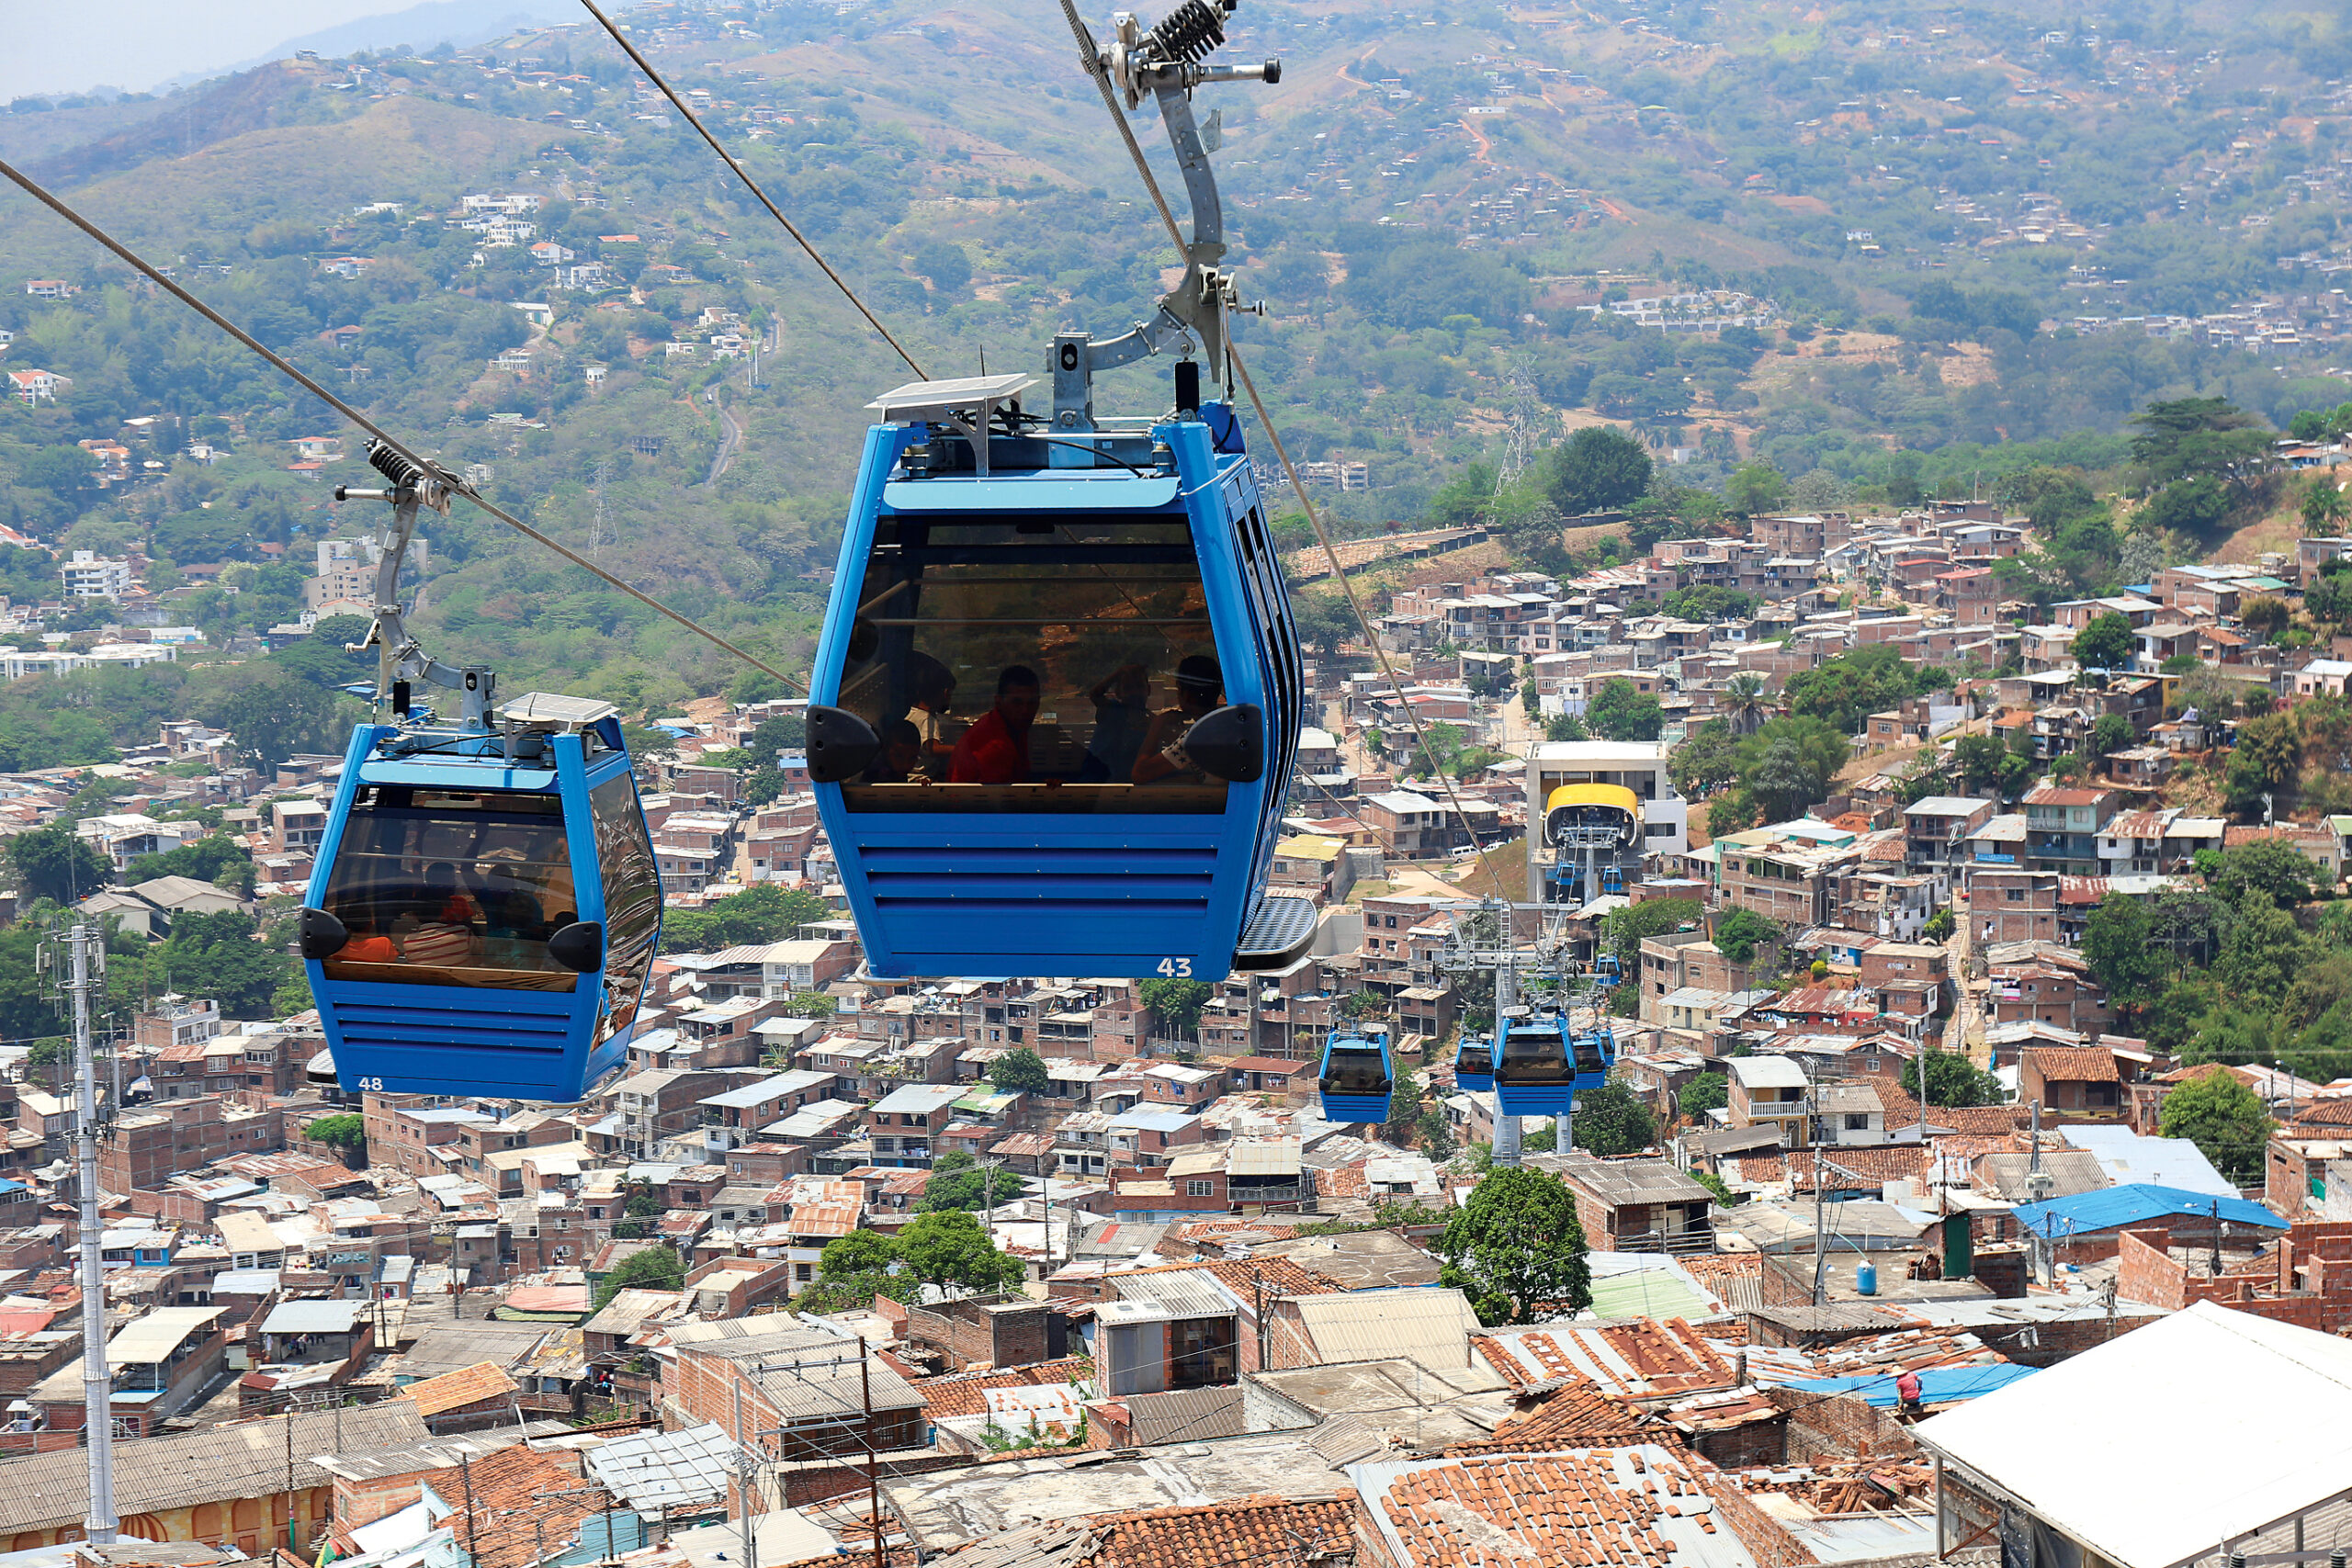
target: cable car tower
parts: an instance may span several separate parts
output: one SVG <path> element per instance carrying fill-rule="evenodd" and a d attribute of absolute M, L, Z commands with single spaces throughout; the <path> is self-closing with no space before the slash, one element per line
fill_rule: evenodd
<path fill-rule="evenodd" d="M 1564 908 L 1552 905 L 1520 906 L 1490 897 L 1473 909 L 1457 912 L 1439 967 L 1456 976 L 1492 975 L 1495 1028 L 1486 1042 L 1487 1060 L 1469 1068 L 1476 1085 L 1491 1087 L 1497 1097 L 1495 1162 L 1509 1167 L 1521 1163 L 1522 1118 L 1548 1114 L 1555 1121 L 1556 1150 L 1569 1149 L 1574 1095 L 1600 1086 L 1614 1064 L 1615 1047 L 1607 1010 L 1608 993 L 1616 981 L 1614 962 L 1585 967 L 1567 953 Z M 1542 923 L 1531 944 L 1517 936 L 1517 917 L 1522 909 L 1539 915 Z M 1457 1083 L 1464 1075 L 1463 1061 L 1478 1053 L 1479 1038 L 1465 1034 L 1456 1058 Z"/>

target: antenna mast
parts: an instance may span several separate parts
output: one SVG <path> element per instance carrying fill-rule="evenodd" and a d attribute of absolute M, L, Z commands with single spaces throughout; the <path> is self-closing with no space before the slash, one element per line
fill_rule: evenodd
<path fill-rule="evenodd" d="M 39 953 L 40 966 L 54 973 L 60 959 L 65 975 L 55 982 L 56 990 L 71 1008 L 76 1077 L 75 1140 L 79 1267 L 84 1341 L 83 1375 L 89 1506 L 84 1522 L 85 1539 L 98 1545 L 115 1542 L 118 1531 L 112 1459 L 111 1374 L 107 1359 L 107 1314 L 97 1151 L 98 1102 L 91 1027 L 91 995 L 103 985 L 104 942 L 102 931 L 78 916 L 67 931 L 53 931 Z"/>

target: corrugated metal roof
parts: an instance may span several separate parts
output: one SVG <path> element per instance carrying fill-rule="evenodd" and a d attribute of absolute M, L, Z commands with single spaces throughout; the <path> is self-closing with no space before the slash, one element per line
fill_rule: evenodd
<path fill-rule="evenodd" d="M 1226 1167 L 1228 1176 L 1261 1176 L 1295 1175 L 1301 1168 L 1301 1139 L 1289 1138 L 1235 1144 L 1231 1147 Z"/>
<path fill-rule="evenodd" d="M 332 1477 L 308 1456 L 345 1450 L 367 1452 L 423 1442 L 429 1435 L 413 1404 L 398 1402 L 267 1418 L 118 1444 L 114 1459 L 118 1510 L 125 1517 L 213 1503 L 274 1495 L 285 1490 L 288 1470 L 287 1420 L 294 1422 L 292 1479 L 297 1490 L 329 1484 Z M 87 1506 L 86 1457 L 77 1449 L 7 1461 L 0 1469 L 10 1505 L 10 1527 L 17 1530 L 44 1530 L 80 1522 Z"/>
<path fill-rule="evenodd" d="M 372 1303 L 366 1301 L 323 1300 L 297 1300 L 282 1302 L 273 1308 L 261 1325 L 263 1333 L 283 1334 L 324 1333 L 347 1333 L 372 1310 Z"/>
<path fill-rule="evenodd" d="M 1239 1302 L 1206 1271 L 1186 1271 L 1119 1276 L 1112 1281 L 1122 1301 L 1153 1304 L 1177 1318 L 1223 1315 L 1238 1312 Z"/>
<path fill-rule="evenodd" d="M 2013 1217 L 2022 1225 L 2041 1235 L 2051 1236 L 2101 1230 L 2168 1215 L 2215 1218 L 2233 1225 L 2284 1231 L 2288 1224 L 2265 1206 L 2251 1201 L 2151 1184 L 2133 1184 L 2017 1207 Z"/>
<path fill-rule="evenodd" d="M 730 1473 L 741 1450 L 714 1422 L 676 1432 L 650 1431 L 616 1438 L 587 1452 L 584 1460 L 593 1477 L 640 1513 L 655 1514 L 664 1507 L 711 1502 L 724 1498 Z"/>
<path fill-rule="evenodd" d="M 1469 1365 L 1469 1337 L 1479 1330 L 1478 1319 L 1459 1290 L 1427 1287 L 1295 1298 L 1293 1303 L 1325 1363 L 1379 1359 L 1408 1359 L 1433 1369 Z"/>
<path fill-rule="evenodd" d="M 132 1363 L 151 1363 L 164 1360 L 187 1338 L 206 1329 L 226 1311 L 225 1307 L 165 1307 L 151 1313 L 120 1329 L 108 1343 L 106 1359 L 115 1368 Z"/>

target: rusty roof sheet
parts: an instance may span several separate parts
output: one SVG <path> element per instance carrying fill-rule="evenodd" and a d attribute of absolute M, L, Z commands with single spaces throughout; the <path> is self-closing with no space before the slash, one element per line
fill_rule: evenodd
<path fill-rule="evenodd" d="M 1731 1386 L 1736 1380 L 1732 1363 L 1682 1318 L 1661 1320 L 1643 1319 L 1611 1325 L 1552 1325 L 1545 1327 L 1483 1332 L 1473 1337 L 1473 1345 L 1507 1381 L 1519 1387 L 1565 1379 L 1590 1383 L 1620 1397 L 1645 1399 Z"/>
<path fill-rule="evenodd" d="M 2112 1051 L 2101 1046 L 2064 1047 L 2051 1046 L 2027 1046 L 2020 1054 L 2021 1065 L 2031 1064 L 2046 1081 L 2120 1082 L 2120 1077 Z"/>
<path fill-rule="evenodd" d="M 491 1362 L 481 1362 L 449 1373 L 412 1383 L 400 1391 L 398 1397 L 413 1401 L 421 1416 L 429 1417 L 492 1399 L 503 1398 L 518 1392 L 519 1385 L 499 1366 Z"/>

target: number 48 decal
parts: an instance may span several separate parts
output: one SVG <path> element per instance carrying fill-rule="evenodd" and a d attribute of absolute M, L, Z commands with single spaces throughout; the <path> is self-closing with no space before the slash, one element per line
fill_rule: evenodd
<path fill-rule="evenodd" d="M 1173 957 L 1161 959 L 1157 971 L 1161 976 L 1179 977 L 1191 977 L 1193 971 L 1190 957 Z"/>

